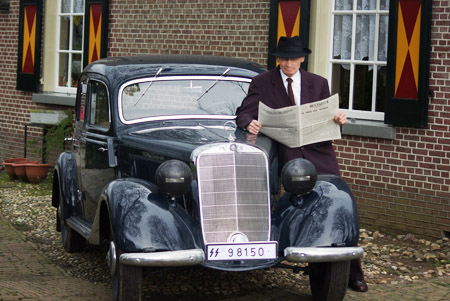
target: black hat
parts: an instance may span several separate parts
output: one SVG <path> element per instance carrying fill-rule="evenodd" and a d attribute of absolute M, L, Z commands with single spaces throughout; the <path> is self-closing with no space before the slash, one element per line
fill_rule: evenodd
<path fill-rule="evenodd" d="M 299 36 L 290 37 L 286 37 L 282 36 L 284 37 L 280 37 L 277 48 L 269 51 L 269 54 L 279 57 L 286 58 L 298 58 L 303 57 L 310 54 L 311 50 L 307 48 L 303 47 L 302 42 Z"/>

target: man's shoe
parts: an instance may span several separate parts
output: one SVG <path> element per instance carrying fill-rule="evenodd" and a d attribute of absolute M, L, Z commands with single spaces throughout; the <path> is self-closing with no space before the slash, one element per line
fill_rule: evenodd
<path fill-rule="evenodd" d="M 366 292 L 368 291 L 368 287 L 366 282 L 363 280 L 359 280 L 357 281 L 356 281 L 349 283 L 349 287 L 354 291 L 359 292 Z"/>

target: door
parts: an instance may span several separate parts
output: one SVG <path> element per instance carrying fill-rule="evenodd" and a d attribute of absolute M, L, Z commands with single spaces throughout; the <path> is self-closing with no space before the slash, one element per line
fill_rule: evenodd
<path fill-rule="evenodd" d="M 85 101 L 86 101 L 84 113 L 79 116 L 84 115 L 84 119 L 79 121 L 76 128 L 76 135 L 75 140 L 79 140 L 79 149 L 76 153 L 79 189 L 78 195 L 83 217 L 87 222 L 92 223 L 97 209 L 98 200 L 105 185 L 114 179 L 114 169 L 110 167 L 108 155 L 108 142 L 112 132 L 109 93 L 106 85 L 102 80 L 92 78 L 87 80 L 87 85 Z M 82 108 L 79 109 L 82 113 Z"/>

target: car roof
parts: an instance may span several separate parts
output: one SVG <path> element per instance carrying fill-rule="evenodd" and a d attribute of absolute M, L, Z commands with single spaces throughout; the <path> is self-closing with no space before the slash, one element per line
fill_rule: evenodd
<path fill-rule="evenodd" d="M 131 79 L 146 77 L 154 77 L 160 68 L 163 68 L 159 76 L 180 75 L 207 75 L 220 76 L 230 67 L 230 71 L 226 75 L 251 78 L 257 74 L 265 71 L 264 67 L 256 63 L 246 60 L 234 58 L 214 56 L 182 55 L 141 55 L 135 56 L 114 57 L 98 60 L 90 64 L 84 69 L 84 73 L 95 73 L 100 74 L 108 78 L 111 84 L 118 84 Z"/>

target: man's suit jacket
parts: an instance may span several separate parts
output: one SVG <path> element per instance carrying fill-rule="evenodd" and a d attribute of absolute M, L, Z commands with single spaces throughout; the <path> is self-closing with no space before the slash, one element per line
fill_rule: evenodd
<path fill-rule="evenodd" d="M 258 120 L 258 107 L 260 101 L 274 109 L 286 107 L 291 105 L 286 89 L 282 81 L 279 67 L 272 70 L 265 72 L 254 77 L 249 87 L 248 93 L 237 113 L 236 121 L 238 126 L 244 128 L 254 119 Z M 290 160 L 297 158 L 305 158 L 313 163 L 318 173 L 322 174 L 326 173 L 339 175 L 339 167 L 331 140 L 318 143 L 312 144 L 296 148 L 291 148 L 279 143 L 279 158 L 281 167 Z M 327 80 L 320 76 L 300 69 L 301 75 L 301 104 L 309 103 L 321 100 L 330 96 L 330 94 Z"/>

